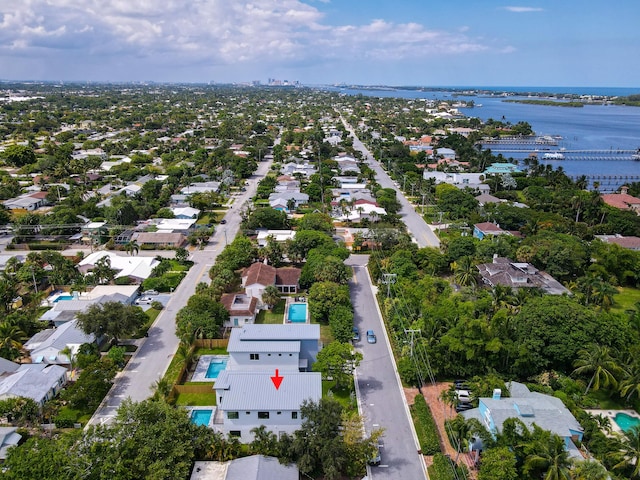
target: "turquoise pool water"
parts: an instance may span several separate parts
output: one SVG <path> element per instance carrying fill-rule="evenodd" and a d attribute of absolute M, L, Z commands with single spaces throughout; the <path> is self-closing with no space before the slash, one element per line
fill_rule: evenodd
<path fill-rule="evenodd" d="M 56 298 L 53 302 L 53 303 L 57 303 L 59 301 L 71 300 L 74 298 L 73 295 L 68 295 L 68 294 L 66 295 L 61 295 Z"/>
<path fill-rule="evenodd" d="M 197 410 L 192 410 L 191 415 L 191 420 L 194 424 L 208 426 L 212 415 L 214 410 L 208 409 L 199 409 Z"/>
<path fill-rule="evenodd" d="M 220 372 L 225 369 L 228 361 L 228 359 L 215 359 L 210 361 L 205 377 L 209 379 L 213 379 L 217 378 Z"/>
<path fill-rule="evenodd" d="M 640 425 L 640 419 L 621 412 L 615 415 L 614 420 L 619 427 L 624 431 L 629 431 L 632 427 Z"/>
<path fill-rule="evenodd" d="M 293 303 L 289 305 L 288 320 L 295 323 L 305 323 L 307 318 L 307 303 Z"/>

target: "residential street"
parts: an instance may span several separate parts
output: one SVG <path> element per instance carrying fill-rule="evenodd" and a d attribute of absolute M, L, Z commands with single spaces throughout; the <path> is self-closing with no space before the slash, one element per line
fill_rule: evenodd
<path fill-rule="evenodd" d="M 360 141 L 352 127 L 341 117 L 345 127 L 353 137 L 353 145 L 355 149 L 363 153 L 365 160 L 369 167 L 375 171 L 377 182 L 384 188 L 394 188 L 397 192 L 397 199 L 401 203 L 402 207 L 399 213 L 409 232 L 412 234 L 420 248 L 429 247 L 439 247 L 440 241 L 429 226 L 424 220 L 415 210 L 412 204 L 408 201 L 404 195 L 394 184 L 392 180 L 387 173 L 375 159 L 361 141 Z"/>
<path fill-rule="evenodd" d="M 353 267 L 354 275 L 349 283 L 350 291 L 355 314 L 353 323 L 360 329 L 361 341 L 356 343 L 356 348 L 363 353 L 363 360 L 356 371 L 357 387 L 359 391 L 359 402 L 365 421 L 367 433 L 378 427 L 385 429 L 383 438 L 384 446 L 381 450 L 381 465 L 376 467 L 369 467 L 369 478 L 395 480 L 400 479 L 415 480 L 427 477 L 422 456 L 418 453 L 419 449 L 398 375 L 397 369 L 366 267 L 369 255 L 351 255 L 345 263 Z M 377 344 L 368 344 L 366 331 L 373 329 L 377 337 Z"/>
<path fill-rule="evenodd" d="M 125 398 L 130 398 L 135 401 L 141 401 L 152 395 L 154 383 L 164 375 L 177 349 L 179 341 L 175 333 L 175 318 L 177 313 L 194 293 L 197 284 L 202 281 L 209 283 L 208 271 L 214 263 L 217 256 L 224 249 L 226 242 L 234 239 L 240 227 L 241 219 L 239 212 L 243 204 L 255 195 L 258 181 L 265 176 L 272 162 L 262 161 L 257 170 L 248 181 L 245 192 L 239 192 L 235 197 L 234 203 L 225 216 L 226 224 L 217 226 L 214 234 L 204 249 L 194 251 L 190 258 L 195 263 L 171 297 L 166 307 L 159 315 L 154 324 L 149 330 L 149 337 L 143 340 L 142 344 L 122 372 L 119 373 L 112 388 L 87 425 L 108 422 L 115 414 L 117 409 Z"/>

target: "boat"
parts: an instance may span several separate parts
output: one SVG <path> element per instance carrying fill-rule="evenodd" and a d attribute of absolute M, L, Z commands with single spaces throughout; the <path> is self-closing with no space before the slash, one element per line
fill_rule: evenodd
<path fill-rule="evenodd" d="M 565 158 L 564 154 L 563 154 L 559 152 L 549 152 L 551 153 L 546 153 L 543 155 L 543 159 L 552 160 L 564 160 Z"/>
<path fill-rule="evenodd" d="M 640 153 L 635 153 L 637 154 L 633 154 L 632 157 L 633 160 L 640 161 Z"/>

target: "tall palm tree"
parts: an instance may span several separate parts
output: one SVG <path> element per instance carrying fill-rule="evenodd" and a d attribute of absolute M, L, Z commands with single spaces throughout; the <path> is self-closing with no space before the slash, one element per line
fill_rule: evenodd
<path fill-rule="evenodd" d="M 636 425 L 629 430 L 624 432 L 624 434 L 619 440 L 620 452 L 613 452 L 612 455 L 622 456 L 622 458 L 613 468 L 617 470 L 631 468 L 632 470 L 630 478 L 640 478 L 640 426 Z"/>
<path fill-rule="evenodd" d="M 622 371 L 616 360 L 612 356 L 609 347 L 596 344 L 592 344 L 589 348 L 578 351 L 578 359 L 575 360 L 573 374 L 579 375 L 593 373 L 585 391 L 585 396 L 593 385 L 594 390 L 598 390 L 601 385 L 606 387 L 610 386 L 617 387 L 618 383 L 617 377 L 622 373 Z"/>

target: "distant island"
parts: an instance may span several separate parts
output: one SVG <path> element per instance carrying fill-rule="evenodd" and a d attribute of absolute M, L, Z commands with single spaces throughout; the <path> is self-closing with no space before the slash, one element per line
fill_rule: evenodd
<path fill-rule="evenodd" d="M 584 106 L 584 102 L 574 101 L 558 101 L 554 100 L 532 99 L 511 99 L 507 100 L 504 100 L 504 102 L 511 103 L 516 103 L 538 105 L 554 106 L 563 107 L 569 107 L 580 108 Z"/>

